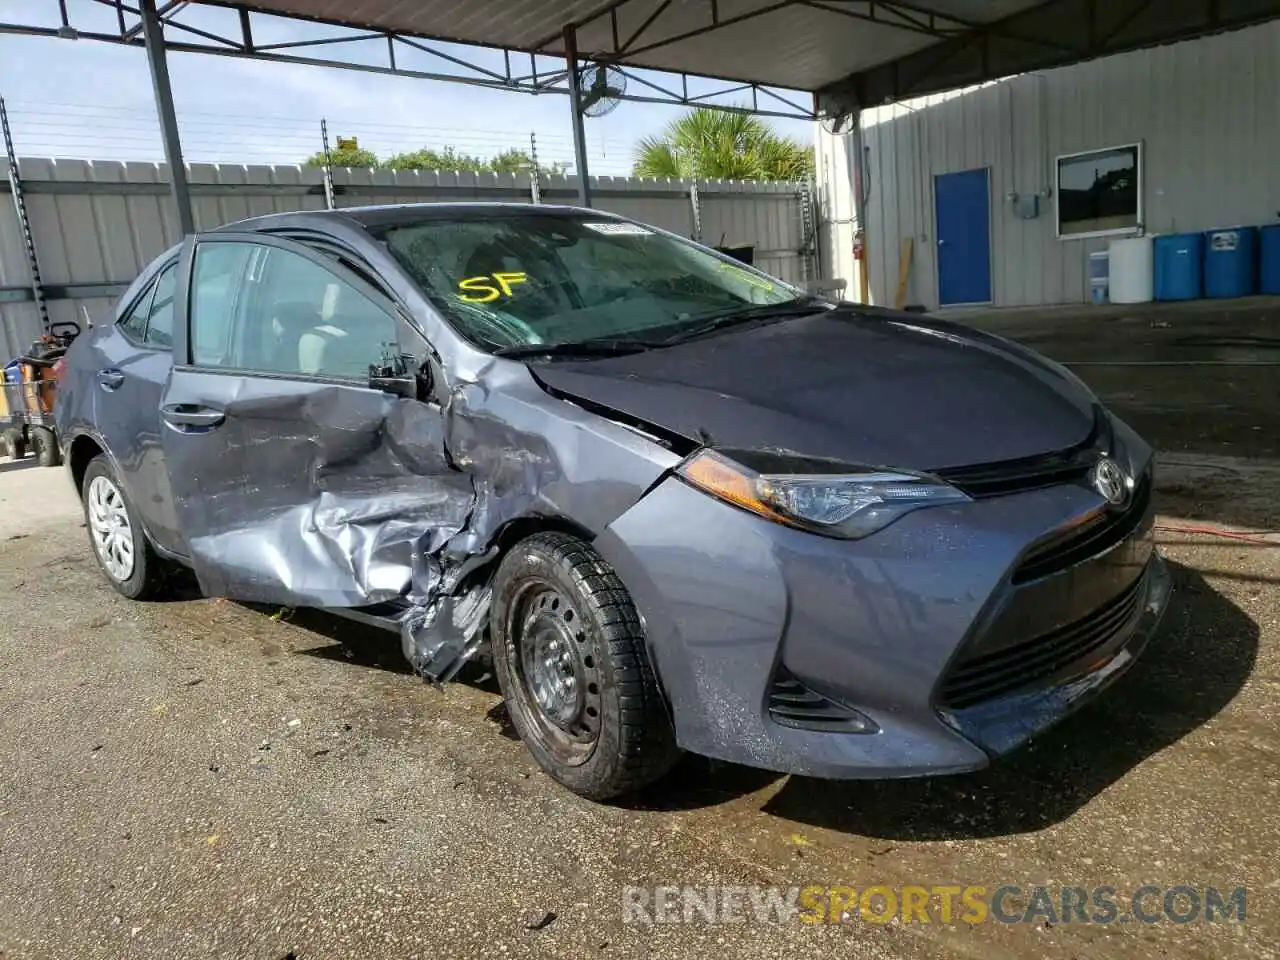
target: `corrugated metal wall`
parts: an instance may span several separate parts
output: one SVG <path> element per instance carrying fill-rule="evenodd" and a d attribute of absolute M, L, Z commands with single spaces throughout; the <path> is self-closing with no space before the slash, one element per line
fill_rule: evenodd
<path fill-rule="evenodd" d="M 1058 240 L 1055 236 L 1055 198 L 1042 199 L 1040 217 L 1027 221 L 1015 215 L 1010 193 L 1031 194 L 1054 186 L 1052 165 L 1060 155 L 1142 141 L 1144 150 L 1143 201 L 1148 234 L 1273 222 L 1280 216 L 1280 182 L 1274 161 L 1280 147 L 1280 23 L 1113 57 L 1036 75 L 1025 75 L 970 89 L 865 111 L 862 116 L 870 190 L 865 216 L 873 302 L 891 304 L 897 289 L 902 238 L 916 238 L 908 301 L 937 307 L 933 182 L 935 175 L 990 167 L 993 302 L 1003 306 L 1084 302 L 1088 297 L 1088 253 L 1106 248 L 1107 239 Z M 827 184 L 824 219 L 847 222 L 853 215 L 852 139 L 819 132 L 819 184 Z M 827 227 L 828 270 L 857 286 L 850 241 Z"/>
<path fill-rule="evenodd" d="M 146 263 L 180 238 L 163 165 L 101 161 L 21 159 L 19 165 L 44 285 L 50 287 L 72 284 L 126 284 Z M 782 279 L 800 283 L 817 275 L 804 253 L 800 186 L 792 183 L 699 182 L 702 238 L 707 244 L 756 245 L 756 265 Z M 190 164 L 194 217 L 198 230 L 266 213 L 323 208 L 322 172 L 316 168 Z M 334 171 L 338 205 L 461 200 L 530 201 L 530 183 L 528 175 L 342 170 Z M 689 182 L 593 177 L 597 206 L 687 236 L 695 234 Z M 4 362 L 23 351 L 40 332 L 35 305 L 29 302 L 4 302 L 4 288 L 29 287 L 30 275 L 13 204 L 7 194 L 0 199 L 0 324 Z M 84 309 L 97 319 L 111 309 L 115 295 L 49 301 L 51 321 L 80 320 Z M 544 177 L 542 199 L 549 203 L 576 203 L 576 178 Z M 7 191 L 7 167 L 0 159 L 0 191 Z"/>

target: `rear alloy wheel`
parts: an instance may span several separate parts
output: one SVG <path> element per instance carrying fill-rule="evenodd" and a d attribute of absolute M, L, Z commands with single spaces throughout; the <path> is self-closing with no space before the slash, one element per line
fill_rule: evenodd
<path fill-rule="evenodd" d="M 151 548 L 132 508 L 106 456 L 101 454 L 91 461 L 83 475 L 82 496 L 88 532 L 99 565 L 117 591 L 131 599 L 150 599 L 160 594 L 167 580 L 167 565 Z"/>
<path fill-rule="evenodd" d="M 536 760 L 552 777 L 582 796 L 601 801 L 639 788 L 665 775 L 680 755 L 646 650 L 643 630 L 631 599 L 615 572 L 587 543 L 561 532 L 534 535 L 510 549 L 496 576 L 492 618 L 494 666 L 513 724 Z"/>

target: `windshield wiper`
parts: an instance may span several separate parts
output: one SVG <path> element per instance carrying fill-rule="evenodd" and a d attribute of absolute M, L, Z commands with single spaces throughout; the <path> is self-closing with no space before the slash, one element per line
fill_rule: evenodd
<path fill-rule="evenodd" d="M 760 304 L 727 310 L 708 317 L 700 318 L 701 322 L 690 328 L 680 331 L 661 341 L 663 345 L 671 345 L 700 337 L 722 329 L 763 319 L 810 315 L 831 306 L 828 301 L 814 297 L 805 297 L 774 304 Z"/>
<path fill-rule="evenodd" d="M 496 356 L 511 359 L 538 357 L 597 357 L 620 356 L 642 352 L 660 345 L 654 343 L 629 339 L 601 339 L 540 344 L 522 344 L 499 348 L 492 352 Z"/>

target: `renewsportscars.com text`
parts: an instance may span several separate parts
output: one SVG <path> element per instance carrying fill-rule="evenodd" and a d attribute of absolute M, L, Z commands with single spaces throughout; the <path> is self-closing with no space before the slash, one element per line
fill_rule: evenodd
<path fill-rule="evenodd" d="M 861 888 L 845 885 L 816 885 L 784 887 L 752 886 L 687 886 L 625 887 L 621 898 L 624 923 L 789 923 L 820 924 L 853 923 L 978 924 L 995 922 L 1013 924 L 1243 923 L 1246 919 L 1246 888 L 1182 885 L 1166 887 L 1147 885 L 1125 891 L 1112 886 L 978 885 L 874 885 Z"/>

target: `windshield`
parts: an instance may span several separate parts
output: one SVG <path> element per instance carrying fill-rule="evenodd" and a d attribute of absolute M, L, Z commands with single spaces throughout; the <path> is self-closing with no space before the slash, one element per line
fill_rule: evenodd
<path fill-rule="evenodd" d="M 604 217 L 516 214 L 497 217 L 490 214 L 483 217 L 435 218 L 388 228 L 380 234 L 391 252 L 435 304 L 467 338 L 496 350 L 602 340 L 655 341 L 704 325 L 708 319 L 763 305 L 795 303 L 805 299 L 799 290 L 737 262 L 639 224 Z"/>

